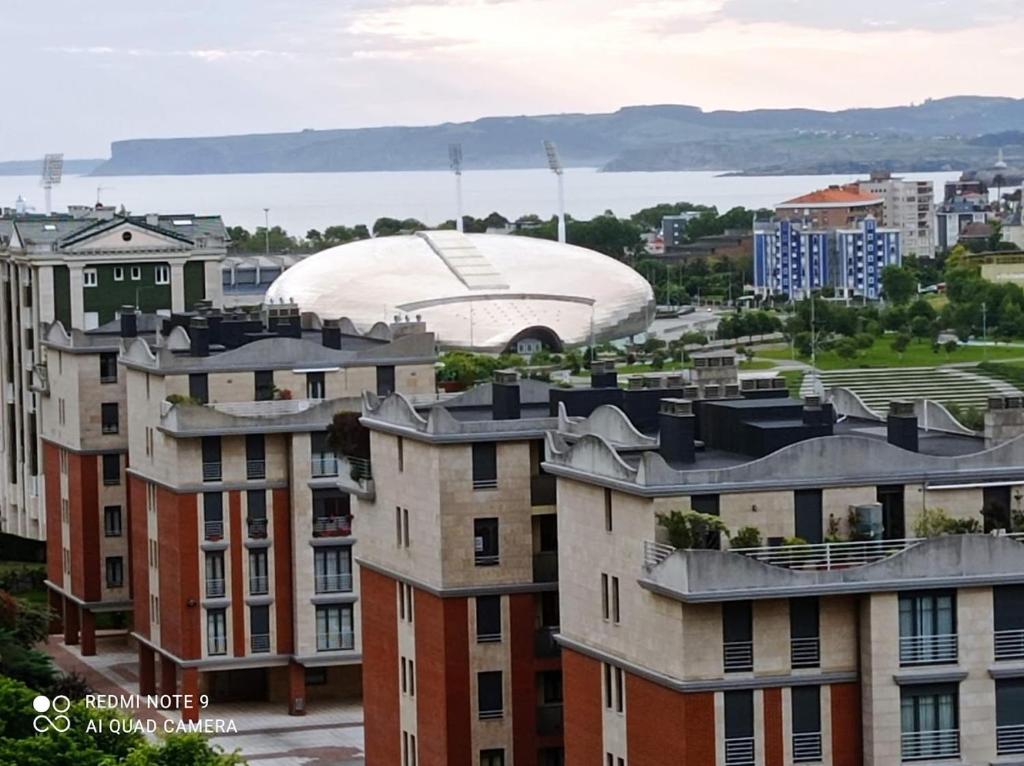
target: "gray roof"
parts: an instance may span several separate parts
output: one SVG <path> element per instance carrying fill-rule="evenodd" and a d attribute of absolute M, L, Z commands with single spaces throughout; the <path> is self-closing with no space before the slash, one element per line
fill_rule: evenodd
<path fill-rule="evenodd" d="M 36 245 L 57 243 L 61 247 L 72 244 L 126 222 L 179 240 L 184 244 L 193 244 L 198 237 L 219 238 L 226 241 L 228 237 L 221 216 L 195 216 L 190 214 L 157 216 L 155 225 L 149 223 L 151 216 L 127 216 L 115 215 L 111 218 L 77 218 L 63 215 L 19 217 L 5 220 L 11 227 L 16 229 L 23 243 Z"/>

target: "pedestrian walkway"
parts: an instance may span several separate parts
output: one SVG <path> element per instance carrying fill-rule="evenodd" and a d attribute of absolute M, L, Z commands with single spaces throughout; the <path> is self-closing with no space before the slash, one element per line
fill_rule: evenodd
<path fill-rule="evenodd" d="M 363 711 L 360 702 L 313 701 L 304 716 L 287 716 L 284 703 L 252 702 L 216 703 L 202 711 L 202 719 L 233 723 L 237 732 L 211 736 L 209 741 L 229 752 L 237 749 L 254 766 L 364 766 L 363 749 Z M 98 636 L 96 656 L 82 657 L 78 646 L 65 646 L 60 636 L 53 635 L 43 648 L 64 671 L 81 673 L 97 694 L 137 695 L 139 691 L 135 648 L 124 634 Z M 181 719 L 177 710 L 142 710 L 127 711 L 138 719 L 155 721 L 159 730 L 163 730 L 165 721 L 177 722 Z"/>

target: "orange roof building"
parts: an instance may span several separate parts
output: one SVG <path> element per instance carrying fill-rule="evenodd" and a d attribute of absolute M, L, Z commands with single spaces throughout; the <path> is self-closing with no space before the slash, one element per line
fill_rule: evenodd
<path fill-rule="evenodd" d="M 862 192 L 855 184 L 844 186 L 835 185 L 800 196 L 775 205 L 776 217 L 791 219 L 798 219 L 816 228 L 828 229 L 848 226 L 870 214 L 882 221 L 884 200 L 879 196 Z"/>

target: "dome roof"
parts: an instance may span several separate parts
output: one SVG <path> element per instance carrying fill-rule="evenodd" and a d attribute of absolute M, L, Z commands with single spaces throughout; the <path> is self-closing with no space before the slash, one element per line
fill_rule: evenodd
<path fill-rule="evenodd" d="M 267 301 L 295 301 L 302 311 L 314 312 L 324 319 L 347 317 L 360 327 L 393 321 L 396 315 L 421 318 L 445 347 L 502 351 L 515 339 L 550 329 L 565 345 L 589 344 L 592 331 L 598 343 L 646 331 L 654 317 L 655 303 L 651 286 L 633 269 L 605 255 L 578 247 L 530 237 L 476 234 L 464 235 L 454 231 L 429 231 L 410 236 L 384 237 L 350 243 L 314 254 L 284 272 L 268 289 Z"/>

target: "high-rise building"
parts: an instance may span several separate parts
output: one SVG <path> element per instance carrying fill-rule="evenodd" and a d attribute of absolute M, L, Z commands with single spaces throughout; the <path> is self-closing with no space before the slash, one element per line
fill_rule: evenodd
<path fill-rule="evenodd" d="M 884 220 L 884 199 L 876 194 L 864 192 L 854 186 L 833 186 L 794 198 L 775 206 L 775 215 L 777 219 L 795 218 L 816 229 L 834 229 L 846 227 L 867 216 L 873 216 L 878 220 Z"/>
<path fill-rule="evenodd" d="M 181 311 L 202 299 L 219 303 L 221 292 L 221 262 L 226 254 L 227 234 L 219 217 L 146 215 L 126 217 L 109 208 L 80 207 L 68 214 L 45 216 L 15 213 L 0 219 L 0 325 L 0 372 L 6 391 L 0 458 L 0 521 L 3 531 L 40 540 L 46 537 L 40 434 L 39 399 L 48 385 L 51 374 L 40 334 L 41 328 L 59 320 L 67 331 L 94 329 L 115 319 L 121 304 L 139 305 L 146 312 Z"/>
<path fill-rule="evenodd" d="M 882 295 L 882 273 L 887 266 L 899 266 L 902 262 L 902 247 L 901 232 L 897 229 L 879 227 L 875 218 L 869 217 L 857 222 L 856 226 L 840 229 L 835 232 L 838 268 L 835 283 L 845 296 L 861 296 L 874 300 Z"/>
<path fill-rule="evenodd" d="M 883 213 L 880 222 L 883 226 L 900 230 L 903 254 L 927 258 L 933 257 L 935 253 L 935 205 L 933 184 L 929 181 L 916 181 L 893 178 L 888 171 L 872 172 L 868 180 L 858 181 L 855 185 L 860 191 L 883 198 Z"/>
<path fill-rule="evenodd" d="M 818 290 L 831 283 L 833 267 L 829 264 L 834 237 L 828 231 L 814 228 L 797 220 L 784 219 L 775 222 L 754 224 L 754 286 L 764 296 L 781 294 L 794 299 L 808 296 L 812 290 Z"/>

